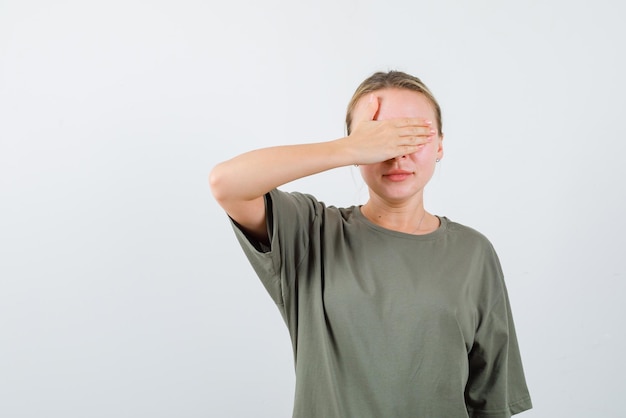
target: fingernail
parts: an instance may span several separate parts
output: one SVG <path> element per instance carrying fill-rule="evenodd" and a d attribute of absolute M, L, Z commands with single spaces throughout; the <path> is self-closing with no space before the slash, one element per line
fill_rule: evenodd
<path fill-rule="evenodd" d="M 432 125 L 432 121 L 428 120 L 424 121 L 427 123 L 425 124 Z"/>

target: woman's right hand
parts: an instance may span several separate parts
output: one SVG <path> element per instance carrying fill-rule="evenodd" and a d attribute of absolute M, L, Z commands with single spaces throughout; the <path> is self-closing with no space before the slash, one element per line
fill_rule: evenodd
<path fill-rule="evenodd" d="M 355 164 L 367 164 L 378 163 L 404 155 L 411 154 L 419 150 L 421 146 L 432 141 L 435 133 L 432 127 L 432 122 L 424 119 L 416 118 L 401 118 L 378 121 L 376 117 L 379 110 L 379 98 L 373 93 L 365 100 L 361 100 L 353 110 L 352 131 L 350 135 L 344 139 L 352 153 Z"/>
<path fill-rule="evenodd" d="M 233 220 L 259 240 L 267 242 L 268 238 L 264 195 L 273 189 L 294 180 L 335 168 L 355 164 L 370 164 L 385 161 L 396 157 L 413 153 L 432 139 L 431 123 L 423 119 L 403 118 L 376 121 L 379 110 L 379 98 L 371 94 L 368 99 L 360 100 L 353 113 L 353 132 L 348 136 L 340 139 L 324 142 L 271 147 L 248 152 L 216 165 L 211 172 L 210 179 L 211 188 L 215 198 Z"/>

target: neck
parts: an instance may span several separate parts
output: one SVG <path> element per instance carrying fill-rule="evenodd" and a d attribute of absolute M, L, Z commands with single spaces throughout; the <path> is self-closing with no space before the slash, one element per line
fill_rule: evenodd
<path fill-rule="evenodd" d="M 417 200 L 410 202 L 405 202 L 400 205 L 393 205 L 383 204 L 371 198 L 361 209 L 362 214 L 370 221 L 384 228 L 400 232 L 411 234 L 421 234 L 431 232 L 433 223 L 434 216 L 426 212 L 423 205 L 423 200 Z"/>

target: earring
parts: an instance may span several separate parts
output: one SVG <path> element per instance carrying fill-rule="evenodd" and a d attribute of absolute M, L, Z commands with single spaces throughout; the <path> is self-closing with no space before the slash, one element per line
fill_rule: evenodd
<path fill-rule="evenodd" d="M 441 161 L 438 157 L 436 160 L 436 164 L 437 163 Z"/>
<path fill-rule="evenodd" d="M 359 166 L 359 164 L 353 164 L 355 165 L 353 166 L 358 168 Z"/>

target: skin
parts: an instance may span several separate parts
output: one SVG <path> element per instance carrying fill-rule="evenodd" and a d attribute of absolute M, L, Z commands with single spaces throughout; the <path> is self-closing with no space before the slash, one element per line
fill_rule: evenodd
<path fill-rule="evenodd" d="M 433 130 L 434 112 L 428 100 L 420 93 L 402 89 L 383 89 L 364 97 L 358 103 L 354 110 L 352 132 L 349 136 L 326 142 L 271 147 L 248 152 L 216 165 L 209 176 L 209 181 L 213 195 L 229 216 L 251 235 L 260 241 L 268 242 L 264 196 L 270 190 L 297 179 L 335 168 L 358 164 L 370 192 L 370 200 L 360 209 L 369 220 L 386 228 L 409 233 L 426 233 L 437 228 L 439 219 L 423 211 L 423 189 L 433 174 L 435 159 L 443 157 L 442 137 Z"/>
<path fill-rule="evenodd" d="M 379 104 L 374 119 L 379 121 L 392 120 L 405 117 L 421 119 L 427 122 L 430 129 L 429 141 L 419 146 L 417 152 L 403 155 L 378 163 L 360 166 L 361 174 L 369 189 L 370 200 L 361 208 L 363 214 L 371 221 L 386 228 L 407 233 L 423 234 L 431 232 L 439 226 L 438 218 L 426 212 L 423 203 L 423 193 L 435 170 L 436 160 L 443 158 L 443 138 L 436 130 L 435 116 L 432 104 L 423 94 L 410 90 L 393 88 L 376 91 L 376 98 Z M 371 115 L 371 109 L 368 108 L 369 98 L 362 98 L 357 105 L 354 113 L 361 112 Z"/>

